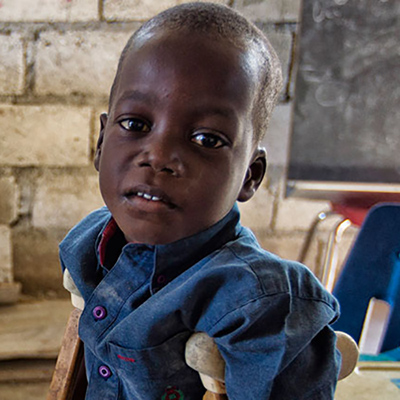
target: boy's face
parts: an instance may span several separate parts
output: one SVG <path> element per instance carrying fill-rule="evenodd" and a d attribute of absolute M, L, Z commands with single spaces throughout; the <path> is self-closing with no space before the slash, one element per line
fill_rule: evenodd
<path fill-rule="evenodd" d="M 228 43 L 192 35 L 159 33 L 143 44 L 132 48 L 124 61 L 114 93 L 109 114 L 100 116 L 102 125 L 95 162 L 100 174 L 100 189 L 105 202 L 128 241 L 152 244 L 163 244 L 175 241 L 199 232 L 213 225 L 228 213 L 236 200 L 246 201 L 251 197 L 261 181 L 265 170 L 265 154 L 256 148 L 251 128 L 251 108 L 253 99 L 254 83 L 245 68 L 245 55 Z"/>

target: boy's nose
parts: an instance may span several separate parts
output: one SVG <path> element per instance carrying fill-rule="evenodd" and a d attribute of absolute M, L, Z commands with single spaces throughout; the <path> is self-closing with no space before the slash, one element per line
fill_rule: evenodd
<path fill-rule="evenodd" d="M 156 173 L 164 172 L 176 176 L 181 176 L 183 172 L 183 166 L 178 147 L 172 143 L 169 143 L 165 140 L 152 140 L 145 146 L 143 150 L 138 156 L 137 161 L 137 165 L 141 167 L 151 167 Z"/>

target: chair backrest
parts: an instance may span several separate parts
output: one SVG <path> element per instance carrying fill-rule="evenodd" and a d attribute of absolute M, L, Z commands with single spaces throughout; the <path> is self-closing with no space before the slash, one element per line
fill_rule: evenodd
<path fill-rule="evenodd" d="M 377 299 L 385 301 L 390 306 L 381 351 L 389 350 L 400 346 L 400 203 L 381 203 L 371 208 L 362 225 L 357 237 L 345 263 L 333 292 L 341 305 L 341 316 L 333 326 L 334 329 L 348 333 L 355 341 L 359 342 L 368 308 L 371 299 Z"/>

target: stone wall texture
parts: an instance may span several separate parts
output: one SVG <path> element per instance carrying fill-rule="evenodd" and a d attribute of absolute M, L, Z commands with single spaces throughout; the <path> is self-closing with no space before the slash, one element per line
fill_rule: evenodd
<path fill-rule="evenodd" d="M 58 243 L 70 228 L 89 212 L 103 204 L 98 189 L 97 174 L 92 165 L 101 112 L 107 109 L 107 98 L 120 53 L 127 39 L 146 19 L 171 6 L 186 2 L 181 0 L 0 0 L 0 269 L 0 282 L 21 281 L 23 294 L 37 297 L 64 296 L 58 259 Z M 326 203 L 284 198 L 284 193 L 292 102 L 294 45 L 298 29 L 301 0 L 227 0 L 220 1 L 242 12 L 267 34 L 281 59 L 285 82 L 279 104 L 273 114 L 268 134 L 264 140 L 269 156 L 269 169 L 267 178 L 252 201 L 241 205 L 243 223 L 253 229 L 263 247 L 287 258 L 297 259 L 309 225 L 318 212 L 327 207 Z M 322 258 L 326 236 L 323 230 L 311 248 L 307 263 L 313 269 L 318 269 Z"/>

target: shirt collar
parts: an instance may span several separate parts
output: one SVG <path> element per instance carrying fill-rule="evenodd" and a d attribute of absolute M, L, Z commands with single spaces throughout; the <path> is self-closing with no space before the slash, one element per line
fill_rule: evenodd
<path fill-rule="evenodd" d="M 239 221 L 240 217 L 238 206 L 235 204 L 231 211 L 221 220 L 209 228 L 196 234 L 169 244 L 152 246 L 148 245 L 129 243 L 125 245 L 123 251 L 135 253 L 139 251 L 151 251 L 155 253 L 154 262 L 154 266 L 151 285 L 152 291 L 156 291 L 164 286 L 190 267 L 226 243 L 234 239 L 239 235 L 241 228 Z M 97 247 L 100 264 L 104 266 L 108 256 L 110 243 L 120 231 L 114 219 L 111 218 L 100 234 L 97 243 Z"/>

